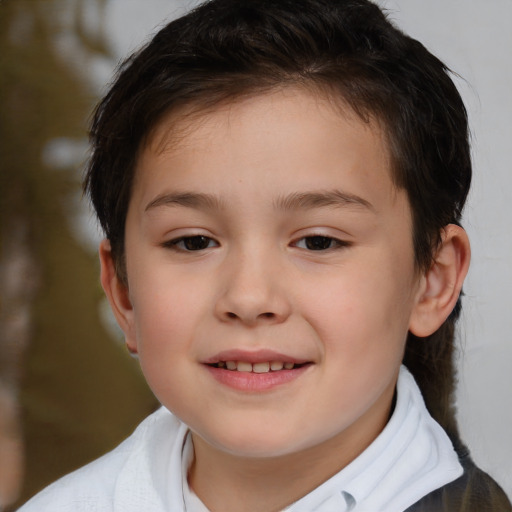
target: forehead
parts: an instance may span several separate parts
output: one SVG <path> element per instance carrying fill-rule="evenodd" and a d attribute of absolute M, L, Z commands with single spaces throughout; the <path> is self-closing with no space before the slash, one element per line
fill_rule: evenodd
<path fill-rule="evenodd" d="M 388 195 L 394 192 L 389 149 L 385 133 L 377 119 L 362 120 L 348 105 L 325 94 L 316 94 L 300 88 L 287 88 L 226 102 L 208 110 L 191 107 L 166 115 L 155 128 L 140 152 L 136 173 L 135 188 L 155 188 L 160 179 L 166 182 L 166 186 L 187 186 L 187 182 L 201 177 L 226 189 L 228 184 L 245 179 L 248 170 L 255 170 L 261 181 L 267 181 L 271 189 L 277 191 L 279 187 L 314 188 L 318 177 L 329 170 L 335 179 L 338 169 L 345 169 L 345 175 L 352 175 L 359 184 L 374 185 L 375 193 L 384 192 Z"/>
<path fill-rule="evenodd" d="M 188 141 L 194 143 L 190 135 L 198 134 L 198 127 L 225 121 L 230 122 L 242 121 L 248 116 L 256 123 L 260 117 L 273 111 L 292 113 L 314 109 L 318 112 L 327 113 L 326 120 L 338 117 L 345 123 L 350 122 L 354 130 L 368 129 L 381 139 L 380 142 L 387 153 L 389 148 L 388 133 L 385 125 L 375 113 L 369 112 L 367 108 L 362 108 L 362 114 L 358 114 L 343 97 L 341 93 L 331 87 L 312 84 L 286 85 L 269 89 L 243 92 L 220 100 L 211 105 L 201 101 L 178 105 L 165 114 L 150 130 L 142 144 L 140 153 L 146 150 L 156 153 L 174 150 L 186 146 Z M 302 124 L 306 124 L 306 119 L 298 119 Z"/>

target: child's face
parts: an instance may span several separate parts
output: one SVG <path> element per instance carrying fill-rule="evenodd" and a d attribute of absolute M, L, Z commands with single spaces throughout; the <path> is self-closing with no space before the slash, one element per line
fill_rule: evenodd
<path fill-rule="evenodd" d="M 164 121 L 140 156 L 126 226 L 126 256 L 129 290 L 121 321 L 129 344 L 138 351 L 144 375 L 160 401 L 190 426 L 209 446 L 231 454 L 258 457 L 295 453 L 307 448 L 338 445 L 360 452 L 378 434 L 387 420 L 411 317 L 417 302 L 422 278 L 415 270 L 410 209 L 405 191 L 393 187 L 388 151 L 382 133 L 376 124 L 366 124 L 350 113 L 344 116 L 328 102 L 298 89 L 259 96 L 226 106 L 182 126 L 181 139 L 172 139 L 169 121 Z M 239 362 L 238 371 L 225 368 Z M 279 368 L 294 362 L 294 369 Z"/>

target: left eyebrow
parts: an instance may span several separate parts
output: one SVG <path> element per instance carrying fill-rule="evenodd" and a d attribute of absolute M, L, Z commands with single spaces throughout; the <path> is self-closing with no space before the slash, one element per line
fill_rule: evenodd
<path fill-rule="evenodd" d="M 221 199 L 214 195 L 208 194 L 188 192 L 180 192 L 176 193 L 161 194 L 147 204 L 144 211 L 146 212 L 149 210 L 162 206 L 179 206 L 198 209 L 208 210 L 221 209 L 223 205 Z"/>
<path fill-rule="evenodd" d="M 367 209 L 375 213 L 375 208 L 370 202 L 363 198 L 354 194 L 349 193 L 338 190 L 325 191 L 298 193 L 294 193 L 286 196 L 280 197 L 274 202 L 275 208 L 283 210 L 298 210 L 311 209 L 323 207 L 354 207 Z"/>

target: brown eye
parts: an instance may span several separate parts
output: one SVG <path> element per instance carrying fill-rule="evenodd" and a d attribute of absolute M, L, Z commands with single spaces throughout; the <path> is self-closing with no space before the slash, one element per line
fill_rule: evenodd
<path fill-rule="evenodd" d="M 182 237 L 178 239 L 174 240 L 170 243 L 171 246 L 184 251 L 199 251 L 214 247 L 218 244 L 212 239 L 208 237 L 200 235 L 196 236 Z"/>
<path fill-rule="evenodd" d="M 304 238 L 304 247 L 309 250 L 316 251 L 320 251 L 330 249 L 336 247 L 341 244 L 337 240 L 330 237 L 322 236 L 311 236 Z"/>

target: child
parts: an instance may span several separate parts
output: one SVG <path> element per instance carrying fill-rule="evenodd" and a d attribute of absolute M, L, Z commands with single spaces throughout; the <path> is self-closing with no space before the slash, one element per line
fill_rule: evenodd
<path fill-rule="evenodd" d="M 454 383 L 453 350 L 454 325 L 460 311 L 460 292 L 470 259 L 469 241 L 459 222 L 471 179 L 466 111 L 444 65 L 421 45 L 392 26 L 377 7 L 366 0 L 214 0 L 164 27 L 143 50 L 127 60 L 112 88 L 97 109 L 92 128 L 93 153 L 85 183 L 107 237 L 100 245 L 101 281 L 131 352 L 138 354 L 144 375 L 163 407 L 144 421 L 124 443 L 102 458 L 55 483 L 22 508 L 23 512 L 40 511 L 251 511 L 504 511 L 512 509 L 499 485 L 474 466 L 458 434 L 452 403 Z"/>

